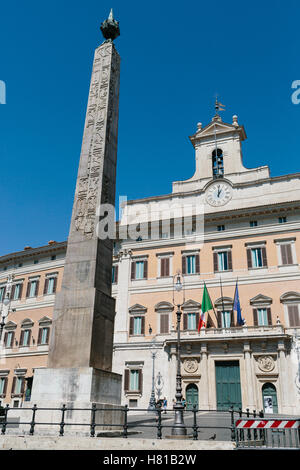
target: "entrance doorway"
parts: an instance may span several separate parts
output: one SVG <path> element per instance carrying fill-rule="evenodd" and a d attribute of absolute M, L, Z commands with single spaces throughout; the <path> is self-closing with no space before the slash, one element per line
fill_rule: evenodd
<path fill-rule="evenodd" d="M 198 388 L 196 384 L 192 383 L 193 384 L 189 384 L 186 388 L 186 398 L 187 410 L 192 410 L 194 406 L 195 405 L 196 405 L 196 409 L 198 409 Z"/>
<path fill-rule="evenodd" d="M 276 387 L 271 383 L 265 383 L 262 388 L 263 402 L 264 412 L 272 414 L 273 413 L 278 413 L 278 407 L 277 396 Z"/>
<path fill-rule="evenodd" d="M 217 410 L 226 411 L 232 406 L 236 410 L 242 407 L 241 394 L 240 376 L 239 361 L 219 361 L 215 363 L 216 375 L 216 383 L 217 405 Z"/>

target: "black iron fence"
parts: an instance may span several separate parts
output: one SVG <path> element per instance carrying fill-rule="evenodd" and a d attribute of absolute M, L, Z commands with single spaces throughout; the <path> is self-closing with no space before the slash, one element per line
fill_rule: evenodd
<path fill-rule="evenodd" d="M 7 405 L 0 416 L 0 424 L 1 434 L 11 433 L 11 428 L 22 428 L 22 435 L 38 435 L 43 428 L 51 429 L 53 434 L 63 436 L 70 430 L 78 430 L 77 434 L 83 434 L 92 437 L 103 434 L 109 429 L 107 436 L 120 436 L 126 439 L 132 434 L 155 431 L 146 437 L 161 439 L 172 436 L 172 429 L 177 427 L 174 421 L 174 409 L 165 410 L 158 406 L 153 412 L 146 409 L 128 408 L 128 405 L 117 407 L 108 408 L 99 407 L 95 404 L 90 408 L 74 408 L 64 404 L 59 408 L 42 408 L 35 405 L 31 408 L 13 408 Z M 190 410 L 184 410 L 184 419 L 188 437 L 194 440 L 202 439 L 223 440 L 228 440 L 236 443 L 237 448 L 250 447 L 279 447 L 299 448 L 299 429 L 283 430 L 279 429 L 239 428 L 235 425 L 240 420 L 253 419 L 251 420 L 265 419 L 263 411 L 255 411 L 229 408 L 228 411 L 210 410 L 200 410 L 195 406 Z M 116 422 L 107 422 L 102 414 L 99 422 L 99 413 L 108 411 L 119 412 L 120 419 Z M 38 418 L 43 411 L 55 412 L 58 419 L 54 421 L 42 421 Z M 78 422 L 73 418 L 76 411 L 84 412 L 85 422 Z M 27 420 L 21 419 L 25 412 L 27 413 Z M 72 412 L 72 420 L 68 416 L 68 412 Z M 19 419 L 15 418 L 18 412 Z"/>

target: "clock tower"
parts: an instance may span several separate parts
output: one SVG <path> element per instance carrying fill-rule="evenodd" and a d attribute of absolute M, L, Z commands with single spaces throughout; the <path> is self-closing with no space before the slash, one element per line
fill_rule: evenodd
<path fill-rule="evenodd" d="M 262 166 L 257 168 L 251 169 L 246 168 L 243 163 L 242 143 L 247 137 L 244 127 L 238 123 L 238 119 L 236 115 L 233 116 L 231 124 L 223 122 L 219 114 L 216 114 L 210 123 L 204 127 L 198 122 L 196 133 L 189 137 L 192 144 L 195 150 L 195 173 L 192 178 L 184 181 L 179 181 L 173 182 L 173 193 L 182 193 L 200 190 L 201 191 L 205 189 L 207 193 L 206 201 L 210 204 L 216 206 L 220 206 L 229 201 L 231 197 L 231 188 L 230 182 L 233 185 L 249 182 L 253 182 L 271 177 L 268 166 Z M 208 184 L 212 184 L 211 188 L 207 191 Z"/>

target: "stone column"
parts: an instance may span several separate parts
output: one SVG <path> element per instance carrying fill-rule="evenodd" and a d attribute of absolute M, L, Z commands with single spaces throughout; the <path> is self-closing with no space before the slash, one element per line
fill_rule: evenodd
<path fill-rule="evenodd" d="M 201 374 L 199 390 L 199 408 L 201 411 L 201 409 L 205 410 L 209 409 L 209 395 L 208 372 L 208 355 L 207 344 L 205 343 L 201 343 L 200 351 L 201 353 L 201 360 L 200 364 L 201 366 L 200 371 L 201 369 Z"/>
<path fill-rule="evenodd" d="M 243 385 L 243 389 L 246 390 L 246 394 L 248 402 L 246 404 L 245 408 L 248 408 L 252 410 L 256 408 L 256 407 L 254 403 L 254 396 L 252 367 L 251 360 L 251 347 L 249 342 L 245 342 L 244 345 L 245 370 L 246 382 L 246 384 L 241 384 Z"/>
<path fill-rule="evenodd" d="M 129 297 L 129 290 L 131 258 L 131 250 L 125 250 L 119 252 L 118 277 L 118 291 L 116 305 L 115 329 L 114 332 L 114 343 L 126 343 L 128 340 L 128 319 Z"/>
<path fill-rule="evenodd" d="M 279 413 L 285 413 L 289 412 L 288 407 L 287 399 L 288 395 L 288 391 L 287 388 L 288 386 L 287 367 L 285 351 L 285 347 L 284 340 L 279 340 L 278 343 L 278 356 L 279 362 L 278 366 L 279 372 L 279 380 L 281 391 L 281 405 L 279 408 Z M 277 393 L 277 399 L 279 398 Z"/>

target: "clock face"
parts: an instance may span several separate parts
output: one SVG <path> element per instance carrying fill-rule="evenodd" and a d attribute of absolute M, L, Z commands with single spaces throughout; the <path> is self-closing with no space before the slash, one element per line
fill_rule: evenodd
<path fill-rule="evenodd" d="M 218 207 L 224 205 L 228 202 L 229 202 L 232 197 L 232 190 L 231 186 L 227 183 L 223 182 L 216 182 L 209 187 L 206 194 L 206 200 L 210 205 Z"/>

